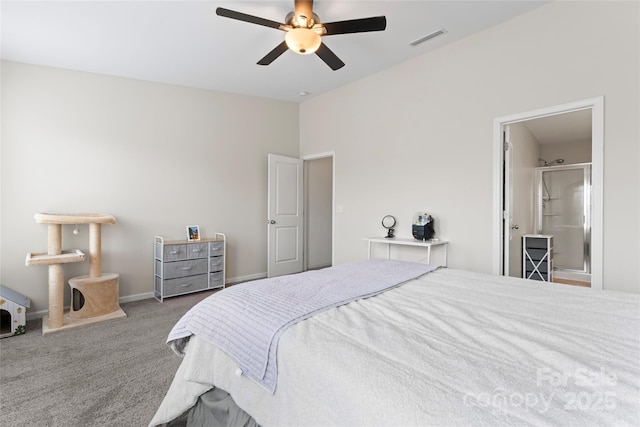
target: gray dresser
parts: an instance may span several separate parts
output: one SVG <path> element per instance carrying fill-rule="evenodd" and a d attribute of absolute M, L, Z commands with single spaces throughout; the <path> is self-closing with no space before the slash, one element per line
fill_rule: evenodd
<path fill-rule="evenodd" d="M 221 233 L 216 233 L 213 239 L 202 239 L 198 241 L 166 241 L 160 236 L 155 236 L 154 251 L 154 297 L 162 302 L 166 298 L 201 291 L 225 287 L 225 266 L 226 236 Z"/>

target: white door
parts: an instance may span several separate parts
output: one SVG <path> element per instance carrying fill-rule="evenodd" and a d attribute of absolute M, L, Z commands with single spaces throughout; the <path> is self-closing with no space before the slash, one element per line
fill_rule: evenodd
<path fill-rule="evenodd" d="M 269 154 L 268 159 L 268 258 L 267 275 L 271 277 L 294 273 L 303 271 L 303 161 L 299 159 Z"/>
<path fill-rule="evenodd" d="M 502 275 L 509 276 L 511 259 L 511 232 L 513 225 L 513 219 L 512 215 L 513 207 L 513 185 L 512 162 L 512 148 L 509 136 L 509 127 L 505 126 L 503 133 L 503 147 L 504 155 L 503 160 L 504 164 L 503 203 L 503 219 L 502 223 L 503 231 L 503 252 Z"/>

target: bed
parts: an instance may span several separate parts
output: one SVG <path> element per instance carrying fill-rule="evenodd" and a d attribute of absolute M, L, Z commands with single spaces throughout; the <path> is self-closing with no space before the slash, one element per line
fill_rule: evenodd
<path fill-rule="evenodd" d="M 233 397 L 231 401 L 259 425 L 271 426 L 582 425 L 638 425 L 640 421 L 640 295 L 537 282 L 445 268 L 430 269 L 422 274 L 418 267 L 416 276 L 352 299 L 341 300 L 287 325 L 269 349 L 277 359 L 275 387 L 261 383 L 233 350 L 223 349 L 204 333 L 185 333 L 182 319 L 167 342 L 184 358 L 166 395 L 150 425 L 162 425 L 199 406 L 214 392 Z M 349 269 L 371 270 L 377 276 L 388 266 L 394 274 L 400 264 L 413 271 L 415 263 L 381 260 L 371 260 L 326 269 L 348 279 L 340 281 L 339 290 L 356 278 L 368 277 Z M 212 301 L 237 286 L 244 292 L 263 288 L 270 278 L 227 288 L 198 304 L 184 317 L 197 319 Z M 312 274 L 314 283 L 324 279 L 319 271 L 288 276 L 289 285 Z M 251 314 L 249 305 L 243 305 L 240 311 Z M 212 330 L 223 330 L 226 326 L 210 325 Z M 250 348 L 236 343 L 231 345 L 244 350 Z"/>

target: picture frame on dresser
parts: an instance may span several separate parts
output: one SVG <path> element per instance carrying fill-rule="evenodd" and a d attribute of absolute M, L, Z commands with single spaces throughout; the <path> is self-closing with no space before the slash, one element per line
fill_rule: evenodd
<path fill-rule="evenodd" d="M 191 242 L 194 241 L 200 241 L 200 233 L 199 226 L 197 225 L 186 226 L 187 230 L 187 241 Z"/>

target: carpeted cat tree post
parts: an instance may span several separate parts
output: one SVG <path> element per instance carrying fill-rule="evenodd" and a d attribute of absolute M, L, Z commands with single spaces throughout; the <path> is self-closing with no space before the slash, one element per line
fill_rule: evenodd
<path fill-rule="evenodd" d="M 106 320 L 127 317 L 119 305 L 119 274 L 101 274 L 101 224 L 113 224 L 117 221 L 113 216 L 105 214 L 90 214 L 35 214 L 36 223 L 48 224 L 48 253 L 27 253 L 26 265 L 49 265 L 49 314 L 43 318 L 43 335 L 48 333 Z M 83 261 L 86 255 L 79 250 L 62 251 L 61 225 L 76 225 L 75 235 L 79 224 L 89 224 L 90 264 L 89 275 L 75 277 L 69 280 L 71 291 L 70 313 L 64 314 L 64 283 L 63 264 Z"/>

